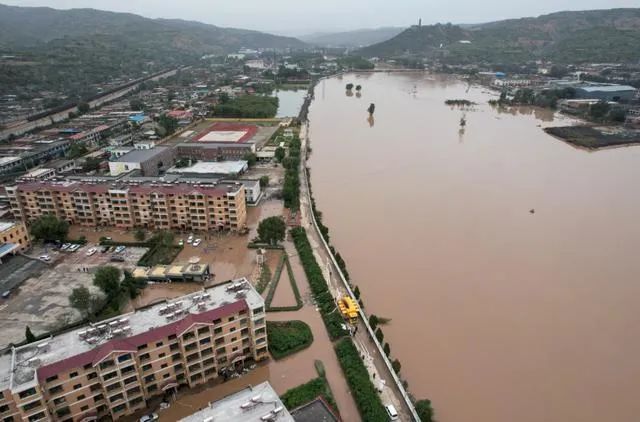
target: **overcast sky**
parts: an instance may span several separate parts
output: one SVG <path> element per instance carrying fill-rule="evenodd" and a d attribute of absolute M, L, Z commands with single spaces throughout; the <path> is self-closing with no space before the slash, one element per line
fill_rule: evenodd
<path fill-rule="evenodd" d="M 440 22 L 465 23 L 477 23 L 510 18 L 532 16 L 563 10 L 580 10 L 622 7 L 640 7 L 640 0 L 467 0 L 252 0 L 39 0 L 0 0 L 0 3 L 22 6 L 48 6 L 62 9 L 88 7 L 105 10 L 136 13 L 148 17 L 176 18 L 199 21 L 222 26 L 252 29 L 295 35 L 321 31 L 331 31 L 386 26 L 407 26 L 416 22 L 421 16 L 424 24 Z"/>

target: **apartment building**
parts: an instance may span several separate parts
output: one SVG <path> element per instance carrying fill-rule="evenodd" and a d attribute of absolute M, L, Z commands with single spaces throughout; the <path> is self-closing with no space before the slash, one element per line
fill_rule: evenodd
<path fill-rule="evenodd" d="M 9 253 L 25 252 L 30 246 L 30 239 L 28 231 L 26 227 L 22 222 L 4 221 L 0 221 L 0 258 Z"/>
<path fill-rule="evenodd" d="M 198 292 L 143 308 L 130 313 L 77 329 L 34 343 L 15 348 L 0 357 L 0 421 L 51 421 L 74 422 L 95 420 L 106 416 L 115 419 L 147 408 L 147 399 L 173 391 L 182 385 L 192 387 L 243 369 L 244 367 L 268 358 L 264 300 L 245 278 L 216 285 Z"/>
<path fill-rule="evenodd" d="M 225 230 L 239 230 L 244 228 L 246 223 L 246 207 L 245 190 L 241 182 L 223 182 L 210 185 L 182 183 L 149 183 L 123 182 L 110 184 L 105 182 L 40 182 L 22 183 L 5 188 L 14 217 L 30 222 L 45 214 L 52 214 L 73 224 L 93 227 L 100 226 L 114 226 L 122 228 L 142 227 L 150 229 L 168 229 L 202 231 Z"/>

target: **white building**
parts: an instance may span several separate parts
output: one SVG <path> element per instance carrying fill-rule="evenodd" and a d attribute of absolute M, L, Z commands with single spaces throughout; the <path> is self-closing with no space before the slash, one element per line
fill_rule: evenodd
<path fill-rule="evenodd" d="M 247 205 L 256 205 L 260 200 L 262 196 L 261 186 L 260 185 L 260 181 L 256 179 L 239 179 L 238 181 L 242 183 L 244 187 L 245 191 L 245 196 Z"/>
<path fill-rule="evenodd" d="M 198 175 L 221 176 L 238 175 L 244 173 L 248 168 L 248 161 L 238 160 L 240 161 L 229 161 L 213 162 L 201 161 L 187 167 L 177 168 L 179 167 L 173 167 L 166 172 L 166 173 L 188 175 Z"/>

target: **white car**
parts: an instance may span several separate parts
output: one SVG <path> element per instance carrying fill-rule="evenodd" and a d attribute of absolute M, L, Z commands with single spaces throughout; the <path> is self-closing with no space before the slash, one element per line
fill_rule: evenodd
<path fill-rule="evenodd" d="M 63 244 L 60 250 L 63 251 L 65 251 L 69 249 L 71 245 L 70 243 L 67 243 Z"/>
<path fill-rule="evenodd" d="M 94 255 L 97 251 L 98 250 L 94 247 L 93 247 L 88 250 L 87 249 L 86 256 L 90 256 Z"/>
<path fill-rule="evenodd" d="M 396 409 L 395 408 L 392 404 L 389 404 L 385 406 L 385 408 L 389 416 L 391 421 L 393 421 L 398 420 L 399 416 Z"/>
<path fill-rule="evenodd" d="M 152 413 L 152 414 L 145 415 L 140 418 L 139 421 L 140 422 L 151 422 L 155 421 L 159 419 L 158 415 L 156 413 Z"/>
<path fill-rule="evenodd" d="M 45 262 L 50 262 L 51 260 L 50 256 L 48 255 L 43 255 L 39 257 L 39 259 Z"/>
<path fill-rule="evenodd" d="M 179 246 L 184 246 L 184 240 L 180 239 L 178 243 Z"/>
<path fill-rule="evenodd" d="M 191 244 L 194 240 L 194 236 L 193 235 L 189 235 L 189 237 L 187 239 L 187 243 Z"/>
<path fill-rule="evenodd" d="M 68 251 L 73 252 L 78 251 L 76 250 L 80 249 L 81 245 L 77 244 L 72 244 L 68 249 Z"/>
<path fill-rule="evenodd" d="M 202 240 L 201 239 L 197 239 L 193 241 L 193 245 L 194 247 L 198 247 L 202 242 Z"/>
<path fill-rule="evenodd" d="M 125 246 L 121 245 L 119 246 L 117 246 L 114 251 L 116 253 L 122 253 L 126 248 Z"/>

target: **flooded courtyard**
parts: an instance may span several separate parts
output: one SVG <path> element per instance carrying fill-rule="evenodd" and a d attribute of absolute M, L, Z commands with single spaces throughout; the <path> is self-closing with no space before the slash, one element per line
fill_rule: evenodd
<path fill-rule="evenodd" d="M 549 422 L 610 420 L 635 421 L 640 408 L 634 392 L 640 387 L 638 354 L 640 347 L 636 299 L 640 293 L 640 263 L 634 256 L 640 244 L 640 201 L 634 190 L 640 171 L 640 148 L 633 147 L 589 152 L 575 148 L 544 133 L 542 127 L 572 124 L 571 120 L 543 109 L 494 109 L 486 103 L 492 97 L 485 88 L 425 73 L 347 75 L 319 82 L 310 111 L 311 166 L 315 199 L 331 232 L 332 243 L 345 259 L 353 282 L 360 286 L 367 312 L 392 319 L 383 331 L 413 395 L 432 399 L 439 421 Z M 446 106 L 445 99 L 468 99 L 478 104 L 468 109 Z M 362 84 L 361 96 L 345 95 L 346 83 Z M 377 105 L 372 119 L 366 111 L 370 103 Z"/>

